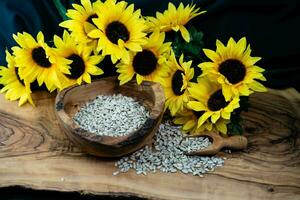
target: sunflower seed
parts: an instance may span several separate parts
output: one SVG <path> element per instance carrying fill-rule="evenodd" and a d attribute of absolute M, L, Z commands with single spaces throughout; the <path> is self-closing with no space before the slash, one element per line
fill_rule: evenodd
<path fill-rule="evenodd" d="M 75 115 L 74 119 L 77 124 L 82 128 L 90 132 L 98 135 L 117 136 L 123 136 L 135 131 L 143 125 L 146 121 L 149 116 L 149 113 L 145 107 L 141 105 L 132 98 L 119 94 L 117 95 L 107 96 L 101 95 L 97 96 L 93 101 L 89 102 L 78 111 Z"/>
<path fill-rule="evenodd" d="M 116 162 L 116 166 L 118 167 L 120 172 L 127 172 L 130 168 L 135 170 L 137 174 L 143 174 L 145 175 L 150 172 L 154 173 L 158 171 L 169 173 L 181 172 L 187 174 L 189 173 L 198 176 L 203 177 L 203 174 L 213 170 L 217 167 L 223 166 L 224 162 L 224 158 L 215 157 L 187 156 L 186 157 L 185 152 L 199 150 L 207 147 L 211 144 L 208 138 L 201 137 L 191 138 L 183 137 L 183 135 L 177 126 L 172 126 L 168 123 L 161 124 L 154 138 L 154 142 L 153 147 L 147 146 L 131 155 L 122 158 Z M 130 163 L 130 165 L 126 165 L 125 163 Z"/>
<path fill-rule="evenodd" d="M 114 174 L 113 175 L 115 176 L 119 174 L 121 172 L 117 171 L 112 173 Z"/>

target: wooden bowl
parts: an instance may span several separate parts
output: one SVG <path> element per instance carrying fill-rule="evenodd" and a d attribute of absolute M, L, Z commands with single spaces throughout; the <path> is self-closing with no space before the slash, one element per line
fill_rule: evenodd
<path fill-rule="evenodd" d="M 116 77 L 109 77 L 95 81 L 90 84 L 69 87 L 58 93 L 55 102 L 55 110 L 61 127 L 64 132 L 71 140 L 75 144 L 80 147 L 86 152 L 93 155 L 104 157 L 119 157 L 134 152 L 148 143 L 151 142 L 154 135 L 158 128 L 162 118 L 164 109 L 164 103 L 165 99 L 163 90 L 160 84 L 146 81 L 139 85 L 132 81 L 122 86 L 119 86 L 119 82 Z M 92 133 L 81 128 L 77 125 L 73 119 L 74 116 L 85 103 L 94 99 L 99 95 L 108 95 L 119 94 L 131 97 L 146 107 L 150 113 L 150 117 L 146 120 L 145 124 L 136 131 L 124 136 L 116 137 L 106 136 L 102 136 Z"/>

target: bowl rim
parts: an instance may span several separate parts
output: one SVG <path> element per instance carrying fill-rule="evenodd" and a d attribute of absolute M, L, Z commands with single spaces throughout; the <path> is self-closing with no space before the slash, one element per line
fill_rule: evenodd
<path fill-rule="evenodd" d="M 63 102 L 64 98 L 68 93 L 76 88 L 83 88 L 88 87 L 98 82 L 109 81 L 114 81 L 117 88 L 122 87 L 122 84 L 120 87 L 117 77 L 107 77 L 95 80 L 90 84 L 75 85 L 64 89 L 57 93 L 55 100 L 55 110 L 56 114 L 59 119 L 60 123 L 62 122 L 68 129 L 72 130 L 72 134 L 76 134 L 78 136 L 82 139 L 88 142 L 98 143 L 103 145 L 112 146 L 122 146 L 127 145 L 136 141 L 145 136 L 145 135 L 161 118 L 164 112 L 164 108 L 165 100 L 164 92 L 162 87 L 159 83 L 148 81 L 143 81 L 139 86 L 149 87 L 152 89 L 154 96 L 154 105 L 150 112 L 150 116 L 143 125 L 136 130 L 124 136 L 115 136 L 99 135 L 90 132 L 80 127 L 65 111 L 65 106 Z M 132 80 L 130 83 L 133 84 L 138 84 Z M 101 93 L 97 94 L 100 95 Z"/>

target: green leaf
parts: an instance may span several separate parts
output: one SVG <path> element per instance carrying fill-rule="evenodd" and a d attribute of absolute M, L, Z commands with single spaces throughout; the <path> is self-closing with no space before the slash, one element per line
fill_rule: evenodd
<path fill-rule="evenodd" d="M 193 60 L 199 60 L 200 55 L 202 51 L 203 45 L 204 47 L 203 40 L 203 34 L 202 32 L 197 30 L 197 29 L 193 27 L 188 29 L 190 36 L 191 39 L 189 43 L 188 43 L 182 38 L 180 33 L 179 32 L 173 33 L 167 40 L 169 41 L 171 38 L 172 42 L 172 46 L 176 57 L 181 57 L 179 56 L 183 53 L 186 56 L 191 58 Z"/>
<path fill-rule="evenodd" d="M 66 9 L 63 5 L 61 1 L 62 0 L 53 0 L 55 6 L 63 20 L 67 20 L 68 18 L 66 15 Z"/>
<path fill-rule="evenodd" d="M 229 135 L 242 135 L 243 133 L 243 129 L 241 125 L 240 124 L 236 124 L 231 122 L 231 123 L 228 124 L 228 127 Z"/>
<path fill-rule="evenodd" d="M 188 43 L 182 38 L 180 33 L 176 32 L 168 33 L 166 37 L 167 37 L 166 41 L 171 41 L 172 43 L 172 47 L 176 57 L 179 58 L 181 54 L 184 54 L 184 61 L 188 61 L 192 60 L 192 66 L 194 69 L 194 76 L 192 80 L 190 81 L 195 82 L 197 81 L 197 77 L 202 74 L 201 70 L 197 65 L 205 60 L 203 56 L 202 49 L 204 47 L 203 38 L 204 34 L 200 31 L 199 31 L 194 27 L 192 27 L 188 28 L 188 29 L 190 36 L 191 39 L 189 43 Z"/>
<path fill-rule="evenodd" d="M 240 99 L 240 107 L 232 112 L 230 120 L 230 122 L 227 126 L 228 130 L 228 135 L 242 135 L 243 133 L 243 129 L 241 125 L 242 119 L 241 114 L 244 110 L 245 111 L 247 112 L 250 105 L 249 101 L 249 97 L 247 96 L 241 96 Z"/>

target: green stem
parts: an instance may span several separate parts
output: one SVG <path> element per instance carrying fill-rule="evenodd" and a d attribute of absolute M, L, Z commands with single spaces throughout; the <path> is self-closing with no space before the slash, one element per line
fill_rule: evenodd
<path fill-rule="evenodd" d="M 63 20 L 67 20 L 68 19 L 66 15 L 66 9 L 63 5 L 60 0 L 53 0 L 54 4 Z"/>

